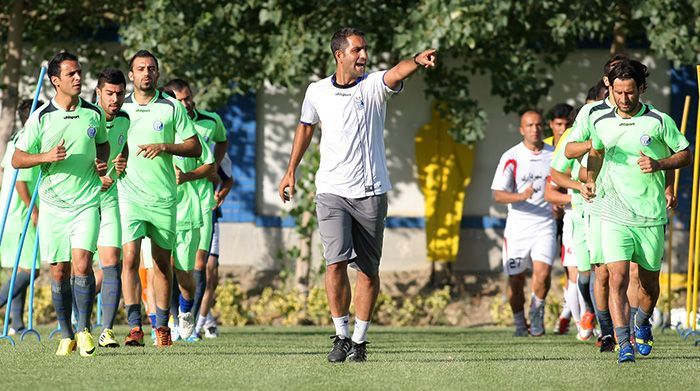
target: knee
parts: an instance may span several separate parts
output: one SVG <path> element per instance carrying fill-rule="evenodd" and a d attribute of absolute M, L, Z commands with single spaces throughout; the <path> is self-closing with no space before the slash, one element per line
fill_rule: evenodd
<path fill-rule="evenodd" d="M 625 274 L 621 272 L 611 272 L 609 276 L 609 284 L 612 289 L 621 289 L 627 286 L 628 282 L 628 276 Z"/>

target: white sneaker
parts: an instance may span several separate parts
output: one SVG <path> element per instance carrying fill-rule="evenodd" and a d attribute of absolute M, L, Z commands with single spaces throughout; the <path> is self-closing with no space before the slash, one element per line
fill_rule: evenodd
<path fill-rule="evenodd" d="M 179 335 L 182 339 L 186 339 L 190 337 L 193 333 L 195 326 L 194 317 L 191 311 L 186 313 L 180 312 L 178 316 L 179 320 Z"/>
<path fill-rule="evenodd" d="M 205 327 L 204 330 L 204 337 L 210 339 L 217 338 L 218 336 L 218 331 L 216 326 L 212 326 L 214 327 Z"/>
<path fill-rule="evenodd" d="M 175 325 L 171 327 L 171 340 L 174 342 L 182 340 L 182 339 L 179 332 L 179 326 Z"/>

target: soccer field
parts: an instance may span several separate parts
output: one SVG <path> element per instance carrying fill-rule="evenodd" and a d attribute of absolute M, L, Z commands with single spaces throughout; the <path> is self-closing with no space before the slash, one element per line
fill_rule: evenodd
<path fill-rule="evenodd" d="M 326 354 L 330 348 L 329 329 L 313 327 L 293 328 L 246 327 L 242 328 L 222 328 L 220 339 L 203 341 L 197 344 L 177 343 L 170 349 L 136 348 L 100 349 L 95 357 L 83 359 L 77 353 L 65 359 L 53 356 L 58 341 L 18 343 L 15 349 L 4 343 L 0 348 L 0 370 L 3 390 L 32 389 L 193 389 L 202 390 L 225 389 L 464 389 L 621 389 L 625 388 L 658 390 L 663 388 L 690 389 L 697 387 L 700 370 L 700 349 L 682 341 L 675 332 L 657 333 L 656 347 L 650 357 L 638 359 L 635 364 L 617 366 L 615 353 L 600 354 L 590 343 L 577 342 L 572 335 L 514 339 L 510 329 L 480 328 L 371 328 L 368 362 L 333 364 L 326 362 Z M 124 335 L 127 328 L 118 328 L 119 335 Z"/>

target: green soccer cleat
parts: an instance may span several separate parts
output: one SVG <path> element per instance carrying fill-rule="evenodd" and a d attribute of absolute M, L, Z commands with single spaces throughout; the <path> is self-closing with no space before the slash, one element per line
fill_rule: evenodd
<path fill-rule="evenodd" d="M 95 351 L 95 347 L 94 340 L 89 330 L 86 328 L 81 333 L 76 334 L 77 344 L 78 349 L 81 357 L 90 357 L 94 355 Z"/>

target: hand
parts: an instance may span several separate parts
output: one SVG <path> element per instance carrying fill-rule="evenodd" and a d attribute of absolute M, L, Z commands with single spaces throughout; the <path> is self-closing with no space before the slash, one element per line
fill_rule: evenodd
<path fill-rule="evenodd" d="M 641 170 L 645 173 L 652 173 L 661 169 L 659 162 L 647 156 L 640 150 L 640 157 L 637 162 Z"/>
<path fill-rule="evenodd" d="M 282 179 L 278 187 L 279 195 L 283 202 L 291 201 L 294 195 L 295 184 L 295 180 L 294 173 L 287 173 Z"/>
<path fill-rule="evenodd" d="M 582 183 L 582 185 L 580 189 L 580 193 L 581 195 L 586 201 L 591 202 L 592 199 L 595 198 L 596 194 L 596 187 L 595 182 L 588 182 L 586 183 Z"/>
<path fill-rule="evenodd" d="M 564 206 L 562 205 L 554 205 L 553 203 L 552 207 L 552 211 L 553 215 L 556 219 L 559 219 L 563 217 L 564 213 Z"/>
<path fill-rule="evenodd" d="M 534 190 L 531 182 L 530 185 L 522 192 L 520 194 L 522 198 L 522 201 L 525 201 L 529 199 L 534 194 Z"/>
<path fill-rule="evenodd" d="M 95 164 L 97 172 L 100 177 L 105 176 L 107 171 L 107 163 L 97 158 L 95 160 Z"/>
<path fill-rule="evenodd" d="M 227 196 L 231 189 L 230 187 L 225 187 L 215 193 L 215 199 L 217 204 L 216 205 L 214 209 L 215 209 L 221 206 L 224 202 Z"/>
<path fill-rule="evenodd" d="M 176 180 L 176 184 L 179 185 L 186 182 L 190 180 L 188 174 L 183 172 L 177 167 L 175 167 Z"/>
<path fill-rule="evenodd" d="M 106 176 L 100 176 L 100 179 L 102 183 L 101 190 L 103 192 L 107 191 L 114 183 L 114 180 L 108 176 L 104 175 Z"/>
<path fill-rule="evenodd" d="M 126 158 L 123 157 L 121 153 L 119 153 L 112 162 L 114 165 L 115 170 L 118 178 L 119 177 L 120 177 L 124 171 L 125 171 L 127 162 Z"/>
<path fill-rule="evenodd" d="M 137 156 L 143 153 L 145 158 L 149 159 L 153 159 L 158 156 L 161 152 L 165 152 L 165 148 L 164 144 L 157 143 L 155 144 L 149 144 L 139 145 L 139 151 L 137 152 Z"/>
<path fill-rule="evenodd" d="M 64 146 L 66 140 L 62 139 L 57 146 L 56 146 L 48 152 L 44 154 L 45 156 L 45 163 L 51 163 L 59 161 L 65 160 L 66 156 L 67 156 L 65 147 Z"/>
<path fill-rule="evenodd" d="M 437 53 L 436 49 L 428 49 L 424 51 L 417 54 L 414 58 L 414 62 L 418 65 L 423 67 L 427 69 L 430 68 L 435 68 L 436 64 L 437 57 Z"/>
<path fill-rule="evenodd" d="M 38 210 L 35 205 L 35 207 L 32 211 L 31 216 L 31 220 L 34 226 L 36 227 L 38 224 L 38 219 L 39 215 Z"/>
<path fill-rule="evenodd" d="M 669 209 L 674 209 L 678 206 L 678 201 L 676 197 L 673 193 L 673 191 L 666 190 L 665 194 L 666 202 L 666 208 Z"/>

